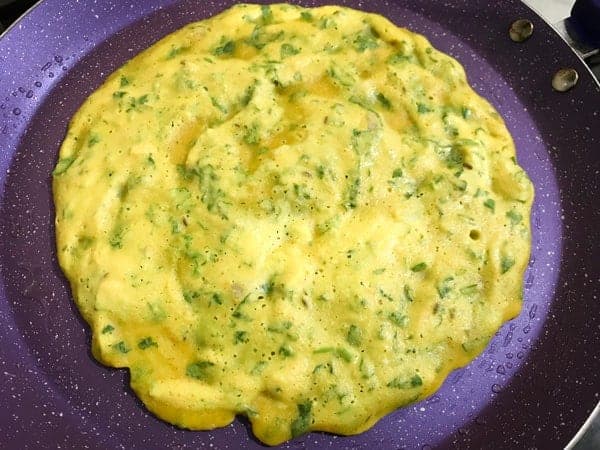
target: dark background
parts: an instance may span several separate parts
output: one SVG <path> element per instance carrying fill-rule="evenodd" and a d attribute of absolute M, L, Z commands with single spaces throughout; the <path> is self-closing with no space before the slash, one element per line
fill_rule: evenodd
<path fill-rule="evenodd" d="M 37 0 L 0 0 L 0 33 L 5 29 L 23 13 L 37 2 Z"/>

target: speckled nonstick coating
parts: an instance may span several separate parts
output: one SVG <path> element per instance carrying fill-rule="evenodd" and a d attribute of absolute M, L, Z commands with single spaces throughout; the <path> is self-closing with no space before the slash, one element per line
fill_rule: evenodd
<path fill-rule="evenodd" d="M 454 56 L 465 66 L 472 85 L 499 109 L 516 141 L 519 160 L 535 183 L 536 195 L 532 218 L 533 252 L 525 283 L 525 300 L 521 315 L 501 329 L 484 353 L 467 367 L 451 374 L 441 389 L 429 399 L 390 414 L 369 431 L 356 437 L 339 437 L 317 432 L 291 441 L 282 448 L 482 448 L 559 448 L 567 443 L 598 401 L 600 369 L 600 217 L 600 91 L 585 67 L 549 27 L 518 1 L 457 0 L 449 4 L 428 1 L 418 2 L 339 1 L 335 2 L 382 13 L 397 24 L 427 35 L 437 48 Z M 128 387 L 128 371 L 106 368 L 96 363 L 89 353 L 89 331 L 73 304 L 68 286 L 56 263 L 50 176 L 68 121 L 85 98 L 117 67 L 170 31 L 224 9 L 230 1 L 152 0 L 133 2 L 118 0 L 44 0 L 0 40 L 0 248 L 0 448 L 224 448 L 260 448 L 245 420 L 238 419 L 229 427 L 209 432 L 189 432 L 170 426 L 148 413 Z M 551 75 L 560 67 L 576 67 L 581 77 L 574 90 L 562 95 L 551 90 Z M 507 30 L 513 19 L 529 17 L 536 27 L 532 38 L 519 45 L 509 40 Z M 305 1 L 304 5 L 317 5 L 320 1 Z"/>

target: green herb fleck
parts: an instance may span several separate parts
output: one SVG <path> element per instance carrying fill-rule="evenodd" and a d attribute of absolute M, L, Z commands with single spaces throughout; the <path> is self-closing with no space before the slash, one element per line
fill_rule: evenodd
<path fill-rule="evenodd" d="M 394 299 L 390 294 L 386 293 L 383 289 L 379 288 L 379 294 L 384 298 L 391 302 L 395 301 L 394 300 Z"/>
<path fill-rule="evenodd" d="M 462 117 L 466 120 L 470 118 L 472 114 L 472 111 L 467 107 L 462 107 L 461 110 Z"/>
<path fill-rule="evenodd" d="M 245 126 L 246 130 L 246 131 L 243 137 L 243 140 L 246 144 L 251 145 L 256 145 L 259 143 L 260 139 L 259 132 L 259 128 L 258 124 L 254 123 L 251 127 Z"/>
<path fill-rule="evenodd" d="M 126 345 L 124 341 L 120 341 L 117 343 L 112 345 L 112 349 L 113 348 L 123 354 L 125 354 L 129 352 L 130 350 L 130 348 Z"/>
<path fill-rule="evenodd" d="M 166 59 L 172 59 L 176 56 L 183 52 L 186 49 L 183 47 L 174 47 L 172 48 L 171 48 L 167 55 Z"/>
<path fill-rule="evenodd" d="M 128 78 L 122 75 L 120 78 L 120 87 L 124 87 L 130 84 L 130 82 Z"/>
<path fill-rule="evenodd" d="M 302 403 L 297 404 L 298 414 L 297 418 L 291 423 L 291 434 L 293 438 L 294 438 L 306 433 L 309 429 L 311 423 L 312 417 L 311 411 L 312 407 L 312 401 L 307 401 Z"/>
<path fill-rule="evenodd" d="M 113 332 L 115 328 L 112 325 L 108 324 L 102 329 L 101 333 L 104 334 L 109 334 Z"/>
<path fill-rule="evenodd" d="M 113 230 L 110 237 L 109 238 L 109 242 L 110 246 L 114 249 L 121 249 L 122 247 L 122 242 L 124 231 L 123 227 L 121 225 L 117 225 Z"/>
<path fill-rule="evenodd" d="M 443 299 L 452 291 L 453 287 L 453 283 L 454 277 L 451 276 L 446 278 L 439 284 L 438 285 L 436 289 L 440 298 Z"/>
<path fill-rule="evenodd" d="M 401 168 L 398 168 L 394 169 L 392 174 L 392 178 L 398 178 L 403 176 L 403 172 Z"/>
<path fill-rule="evenodd" d="M 284 322 L 280 322 L 272 324 L 268 326 L 267 331 L 271 332 L 280 333 L 284 333 L 291 329 L 292 325 L 292 322 L 288 321 L 282 321 Z"/>
<path fill-rule="evenodd" d="M 514 258 L 512 258 L 508 256 L 502 256 L 501 259 L 501 274 L 505 274 L 507 272 L 514 266 L 515 262 Z"/>
<path fill-rule="evenodd" d="M 214 292 L 211 297 L 211 301 L 219 305 L 222 305 L 223 302 L 221 294 Z"/>
<path fill-rule="evenodd" d="M 261 10 L 262 20 L 263 24 L 270 24 L 273 20 L 273 14 L 271 9 L 269 5 L 263 5 L 261 6 Z"/>
<path fill-rule="evenodd" d="M 420 272 L 426 269 L 427 268 L 427 264 L 425 262 L 421 262 L 411 267 L 411 271 L 416 272 Z"/>
<path fill-rule="evenodd" d="M 322 179 L 325 177 L 326 170 L 325 166 L 321 165 L 319 165 L 316 169 L 317 178 Z"/>
<path fill-rule="evenodd" d="M 255 88 L 256 86 L 257 85 L 253 84 L 249 86 L 248 86 L 245 91 L 240 101 L 240 104 L 244 107 L 245 107 L 249 104 L 253 97 L 255 92 Z"/>
<path fill-rule="evenodd" d="M 300 15 L 301 19 L 304 21 L 308 22 L 312 22 L 313 21 L 313 17 L 311 13 L 307 11 L 302 11 Z"/>
<path fill-rule="evenodd" d="M 408 316 L 403 314 L 399 312 L 392 312 L 388 315 L 388 319 L 394 324 L 398 326 L 403 328 L 407 326 L 409 321 L 409 320 Z"/>
<path fill-rule="evenodd" d="M 520 223 L 522 220 L 522 215 L 514 210 L 511 210 L 506 213 L 506 218 L 507 216 L 510 220 L 512 225 L 516 225 Z"/>
<path fill-rule="evenodd" d="M 445 157 L 445 161 L 447 168 L 452 169 L 461 169 L 462 171 L 464 160 L 463 152 L 459 146 L 452 145 L 449 150 Z"/>
<path fill-rule="evenodd" d="M 478 285 L 477 284 L 473 284 L 461 288 L 459 292 L 460 292 L 460 294 L 469 296 L 474 294 L 477 293 L 478 289 Z"/>
<path fill-rule="evenodd" d="M 349 328 L 346 339 L 350 345 L 354 346 L 356 347 L 361 345 L 362 341 L 362 331 L 355 325 L 351 325 Z"/>
<path fill-rule="evenodd" d="M 373 365 L 362 358 L 361 359 L 359 365 L 359 369 L 361 373 L 362 377 L 362 378 L 367 379 L 371 378 L 375 373 L 375 371 Z"/>
<path fill-rule="evenodd" d="M 346 201 L 344 205 L 346 209 L 353 209 L 358 206 L 357 199 L 360 192 L 360 179 L 357 175 L 349 184 L 346 196 L 347 197 Z"/>
<path fill-rule="evenodd" d="M 55 168 L 52 173 L 53 177 L 54 176 L 60 175 L 66 172 L 75 160 L 75 157 L 69 157 L 65 158 L 60 158 Z"/>
<path fill-rule="evenodd" d="M 100 142 L 101 140 L 100 136 L 98 134 L 92 133 L 88 141 L 88 147 L 91 147 Z"/>
<path fill-rule="evenodd" d="M 250 373 L 252 375 L 259 375 L 263 372 L 267 365 L 267 362 L 263 361 L 259 361 L 253 368 Z"/>
<path fill-rule="evenodd" d="M 210 369 L 215 366 L 213 362 L 207 361 L 198 361 L 189 364 L 186 368 L 186 375 L 192 378 L 204 381 L 208 380 L 210 373 Z"/>
<path fill-rule="evenodd" d="M 489 198 L 483 202 L 483 205 L 488 208 L 493 212 L 495 211 L 495 200 L 490 198 Z"/>
<path fill-rule="evenodd" d="M 421 377 L 419 375 L 415 375 L 408 380 L 400 377 L 395 378 L 386 385 L 391 388 L 404 389 L 409 389 L 418 387 L 423 385 Z"/>
<path fill-rule="evenodd" d="M 417 111 L 419 114 L 430 113 L 428 112 L 433 112 L 433 109 L 429 107 L 422 103 L 417 103 Z"/>
<path fill-rule="evenodd" d="M 340 347 L 335 350 L 335 354 L 346 362 L 352 362 L 353 358 L 353 356 L 351 352 L 350 352 L 346 349 L 342 347 Z"/>
<path fill-rule="evenodd" d="M 409 61 L 412 59 L 411 56 L 405 55 L 402 53 L 397 53 L 393 55 L 392 55 L 388 58 L 387 63 L 390 64 L 395 65 L 399 63 Z"/>
<path fill-rule="evenodd" d="M 355 49 L 359 52 L 363 52 L 369 49 L 373 49 L 378 47 L 379 45 L 377 41 L 378 33 L 372 28 L 374 27 L 369 26 L 357 34 L 353 42 Z"/>
<path fill-rule="evenodd" d="M 158 344 L 151 338 L 153 337 L 145 337 L 138 342 L 138 348 L 144 350 L 150 347 L 158 347 Z"/>
<path fill-rule="evenodd" d="M 379 102 L 385 109 L 390 110 L 392 109 L 392 105 L 390 101 L 383 93 L 379 92 L 378 92 L 376 96 L 376 97 Z"/>
<path fill-rule="evenodd" d="M 235 52 L 236 47 L 236 43 L 234 41 L 230 40 L 225 40 L 225 38 L 223 38 L 220 45 L 217 46 L 212 52 L 212 54 L 216 56 L 231 55 Z"/>
<path fill-rule="evenodd" d="M 248 333 L 245 331 L 236 331 L 234 335 L 234 344 L 243 343 L 248 343 L 249 341 Z"/>
<path fill-rule="evenodd" d="M 228 111 L 227 107 L 222 104 L 217 98 L 211 96 L 210 98 L 211 100 L 212 105 L 225 115 L 226 113 L 227 115 Z"/>
<path fill-rule="evenodd" d="M 298 48 L 296 48 L 289 43 L 285 43 L 281 45 L 280 52 L 280 56 L 282 59 L 288 57 L 295 55 L 301 52 Z"/>
<path fill-rule="evenodd" d="M 408 285 L 404 285 L 404 295 L 406 300 L 410 302 L 414 301 L 414 294 L 412 290 Z"/>
<path fill-rule="evenodd" d="M 289 346 L 288 344 L 284 344 L 279 348 L 278 353 L 281 355 L 286 358 L 294 355 L 293 350 Z"/>

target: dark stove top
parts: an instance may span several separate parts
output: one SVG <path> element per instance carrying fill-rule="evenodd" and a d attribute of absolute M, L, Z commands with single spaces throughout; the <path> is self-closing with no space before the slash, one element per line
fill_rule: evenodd
<path fill-rule="evenodd" d="M 0 33 L 5 29 L 17 19 L 26 11 L 38 1 L 36 0 L 0 0 Z"/>

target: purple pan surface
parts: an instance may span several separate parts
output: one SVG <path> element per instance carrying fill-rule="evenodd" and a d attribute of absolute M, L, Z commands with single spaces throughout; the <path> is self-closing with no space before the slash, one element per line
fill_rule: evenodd
<path fill-rule="evenodd" d="M 456 57 L 465 66 L 471 83 L 499 109 L 515 139 L 520 163 L 528 170 L 537 190 L 532 216 L 533 250 L 524 285 L 524 305 L 521 315 L 502 328 L 482 355 L 469 366 L 451 374 L 439 392 L 428 399 L 390 414 L 371 430 L 357 437 L 340 437 L 316 432 L 288 443 L 283 448 L 493 448 L 561 448 L 569 441 L 599 400 L 600 382 L 600 89 L 580 61 L 549 27 L 518 1 L 459 0 L 452 2 L 339 1 L 334 2 L 384 14 L 397 24 L 427 35 L 436 47 Z M 128 371 L 105 368 L 94 361 L 89 352 L 89 332 L 72 303 L 68 286 L 56 263 L 50 176 L 68 121 L 85 98 L 117 67 L 161 37 L 188 22 L 204 18 L 225 8 L 231 1 L 153 0 L 135 2 L 116 0 L 44 0 L 0 39 L 0 304 L 0 448 L 261 448 L 242 418 L 223 429 L 207 432 L 189 432 L 170 426 L 147 412 L 128 387 Z M 582 79 L 570 93 L 554 93 L 549 80 L 559 67 L 576 67 Z M 530 18 L 536 27 L 533 37 L 521 45 L 507 38 L 508 24 L 520 17 Z M 305 6 L 320 4 L 318 0 L 302 2 Z"/>

